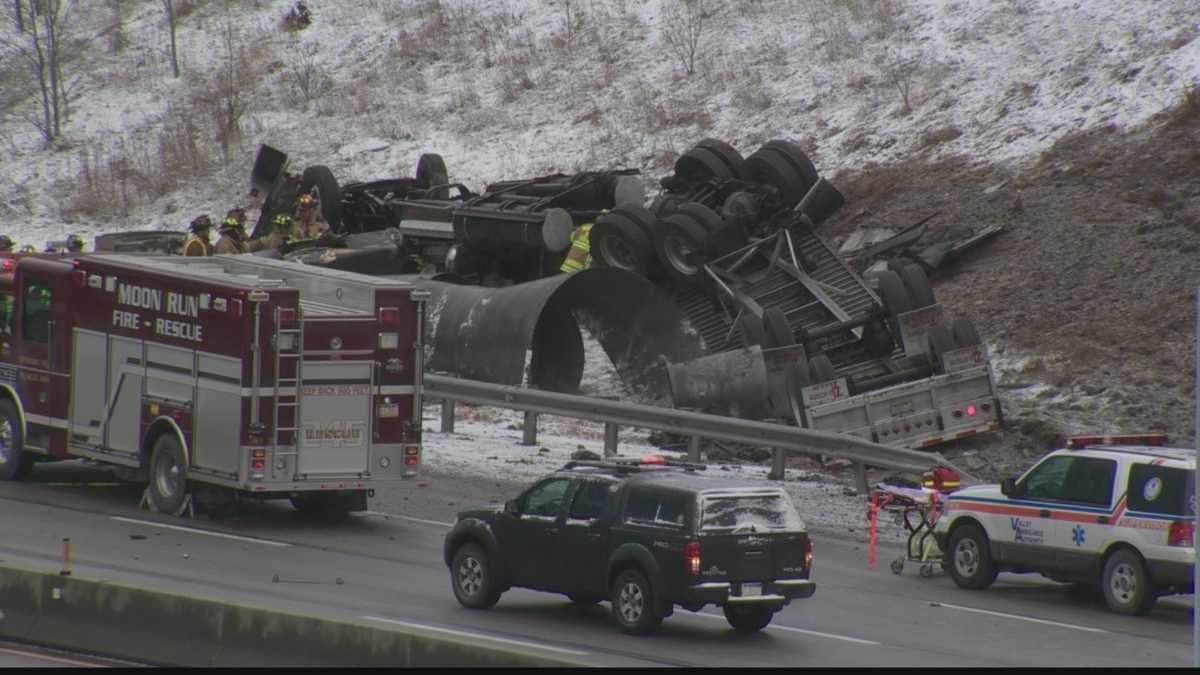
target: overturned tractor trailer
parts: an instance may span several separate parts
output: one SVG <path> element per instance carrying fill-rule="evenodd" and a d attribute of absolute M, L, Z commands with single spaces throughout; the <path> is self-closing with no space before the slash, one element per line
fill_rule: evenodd
<path fill-rule="evenodd" d="M 84 458 L 113 466 L 120 475 L 148 482 L 146 495 L 152 509 L 182 513 L 192 493 L 225 502 L 231 497 L 290 498 L 299 510 L 364 510 L 368 492 L 382 482 L 417 478 L 421 461 L 422 322 L 427 294 L 409 283 L 240 255 L 202 258 L 85 254 L 74 257 L 32 255 L 9 258 L 0 285 L 5 334 L 0 370 L 0 479 L 20 479 L 38 461 Z"/>

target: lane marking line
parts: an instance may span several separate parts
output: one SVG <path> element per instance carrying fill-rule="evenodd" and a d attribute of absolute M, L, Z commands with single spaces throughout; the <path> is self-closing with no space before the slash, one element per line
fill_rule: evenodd
<path fill-rule="evenodd" d="M 781 630 L 827 638 L 874 646 L 883 646 L 880 642 L 857 638 L 803 629 L 786 626 L 772 624 L 767 626 L 766 630 Z M 726 621 L 725 617 L 702 612 L 698 612 L 691 615 L 723 621 Z"/>
<path fill-rule="evenodd" d="M 361 616 L 367 620 L 444 633 L 457 636 L 481 639 L 502 643 L 574 655 L 586 655 L 590 652 L 557 647 L 526 641 L 492 636 L 487 634 L 444 628 L 423 624 L 372 616 Z"/>
<path fill-rule="evenodd" d="M 90 663 L 51 656 L 31 651 L 23 651 L 0 647 L 0 653 L 4 653 L 36 659 L 51 661 L 57 663 L 75 667 L 97 668 L 102 667 L 94 663 Z"/>
<path fill-rule="evenodd" d="M 413 517 L 374 511 L 366 511 L 355 514 L 363 516 L 383 516 L 391 518 L 397 518 L 417 522 L 447 527 L 453 527 L 455 523 L 450 523 Z"/>
<path fill-rule="evenodd" d="M 110 518 L 114 520 L 128 523 L 175 530 L 197 534 L 212 536 L 266 545 L 281 547 L 290 547 L 291 544 L 263 539 L 240 536 L 185 527 L 121 517 L 112 516 Z"/>
<path fill-rule="evenodd" d="M 929 605 L 935 607 L 941 607 L 1019 620 L 1036 623 L 1063 627 L 1087 632 L 1102 633 L 1107 633 L 1110 631 L 1103 629 L 1023 616 L 1001 612 L 961 606 L 933 601 L 929 601 Z"/>

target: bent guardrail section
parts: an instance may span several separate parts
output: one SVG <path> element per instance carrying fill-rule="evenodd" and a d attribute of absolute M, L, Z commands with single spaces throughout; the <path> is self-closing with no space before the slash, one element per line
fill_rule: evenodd
<path fill-rule="evenodd" d="M 977 481 L 936 452 L 923 452 L 871 442 L 854 436 L 736 418 L 664 408 L 641 404 L 480 382 L 441 375 L 426 374 L 424 393 L 426 399 L 450 400 L 619 425 L 659 430 L 715 440 L 772 447 L 794 453 L 827 455 L 844 458 L 860 464 L 917 474 L 921 474 L 935 464 L 951 468 L 959 472 L 964 482 Z"/>

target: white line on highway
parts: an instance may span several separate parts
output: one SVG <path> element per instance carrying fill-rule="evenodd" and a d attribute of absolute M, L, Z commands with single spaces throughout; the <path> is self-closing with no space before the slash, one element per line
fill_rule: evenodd
<path fill-rule="evenodd" d="M 930 601 L 929 604 L 935 607 L 941 607 L 1002 617 L 1042 624 L 1053 625 L 1088 632 L 1105 633 L 1110 632 L 1103 629 L 1029 617 L 1006 613 L 980 609 L 960 606 L 940 602 Z"/>
<path fill-rule="evenodd" d="M 453 527 L 454 523 L 445 522 L 418 518 L 394 514 L 390 514 L 376 511 L 366 511 L 360 513 L 364 515 L 383 516 L 391 518 L 398 518 L 422 523 L 448 527 Z"/>
<path fill-rule="evenodd" d="M 877 646 L 881 646 L 882 643 L 874 641 L 833 634 L 773 624 L 766 627 L 769 629 L 789 631 L 799 633 L 862 644 Z M 693 615 L 723 621 L 727 620 L 723 616 L 719 616 L 702 612 L 698 612 Z"/>
<path fill-rule="evenodd" d="M 589 652 L 551 646 L 532 642 L 492 636 L 485 634 L 444 628 L 422 624 L 371 616 L 362 616 L 363 619 L 414 628 L 460 636 L 480 639 L 562 653 L 576 655 L 585 655 Z"/>
<path fill-rule="evenodd" d="M 215 532 L 198 529 L 120 517 L 111 517 L 113 520 L 135 524 L 170 529 L 187 532 L 255 543 L 266 545 L 282 547 L 291 547 L 289 543 L 277 542 L 263 539 L 246 537 Z"/>

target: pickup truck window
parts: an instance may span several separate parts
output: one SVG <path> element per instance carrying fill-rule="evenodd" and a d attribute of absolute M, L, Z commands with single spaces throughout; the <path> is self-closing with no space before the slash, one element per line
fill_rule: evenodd
<path fill-rule="evenodd" d="M 598 518 L 603 514 L 607 497 L 609 493 L 609 484 L 598 481 L 583 481 L 577 490 L 570 509 L 568 518 L 578 520 L 589 520 Z"/>
<path fill-rule="evenodd" d="M 686 500 L 681 495 L 665 494 L 658 494 L 647 492 L 633 492 L 630 496 L 626 507 L 625 521 L 632 523 L 681 528 L 684 524 L 684 517 L 686 509 Z"/>
<path fill-rule="evenodd" d="M 804 524 L 788 497 L 782 493 L 772 495 L 757 495 L 707 496 L 702 499 L 701 510 L 701 531 L 718 531 L 727 530 L 735 532 L 745 531 L 782 530 L 804 530 Z"/>
<path fill-rule="evenodd" d="M 1194 517 L 1193 505 L 1195 498 L 1194 472 L 1182 469 L 1148 464 L 1135 464 L 1131 466 L 1128 487 L 1128 507 L 1130 511 L 1144 512 L 1167 515 Z"/>
<path fill-rule="evenodd" d="M 533 488 L 525 497 L 521 510 L 522 514 L 537 516 L 558 517 L 563 499 L 570 481 L 564 478 L 549 480 Z"/>
<path fill-rule="evenodd" d="M 42 283 L 31 281 L 25 285 L 23 313 L 23 340 L 42 343 L 48 342 L 50 312 L 52 297 L 50 288 Z"/>

